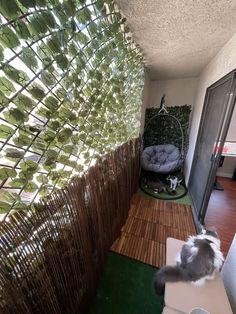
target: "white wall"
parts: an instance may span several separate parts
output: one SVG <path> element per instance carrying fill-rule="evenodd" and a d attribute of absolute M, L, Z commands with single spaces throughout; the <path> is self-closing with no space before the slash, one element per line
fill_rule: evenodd
<path fill-rule="evenodd" d="M 186 167 L 185 165 L 186 173 L 186 180 L 188 183 L 191 165 L 194 153 L 199 125 L 206 91 L 207 87 L 208 87 L 225 75 L 231 71 L 236 68 L 236 33 L 225 45 L 219 52 L 205 68 L 202 72 L 199 78 L 196 96 L 194 103 L 192 116 L 192 120 L 190 134 L 190 142 L 189 151 L 186 160 Z"/>
<path fill-rule="evenodd" d="M 236 313 L 236 282 L 235 278 L 236 268 L 236 253 L 235 255 L 236 249 L 236 234 L 235 234 L 224 263 L 221 271 L 221 275 L 227 295 L 232 309 L 232 313 Z"/>
<path fill-rule="evenodd" d="M 150 84 L 150 79 L 147 72 L 145 70 L 144 86 L 142 96 L 142 102 L 141 115 L 141 119 L 140 124 L 141 122 L 140 131 L 142 135 L 143 133 L 145 121 L 145 114 L 146 108 L 148 105 L 149 98 Z"/>
<path fill-rule="evenodd" d="M 187 78 L 183 79 L 163 80 L 150 81 L 150 85 L 149 94 L 148 107 L 159 107 L 163 94 L 166 94 L 165 101 L 167 106 L 173 106 L 177 105 L 178 106 L 187 104 L 189 105 L 193 105 L 197 86 L 198 80 L 197 78 Z"/>
<path fill-rule="evenodd" d="M 234 141 L 235 143 L 236 139 L 236 108 L 235 106 L 234 110 L 231 120 L 230 124 L 226 138 L 226 141 Z"/>
<path fill-rule="evenodd" d="M 217 171 L 217 176 L 219 176 L 231 178 L 233 177 L 234 170 L 236 166 L 236 158 L 234 157 L 225 157 L 224 160 L 222 167 L 219 167 Z"/>
<path fill-rule="evenodd" d="M 218 168 L 217 175 L 220 176 L 231 178 L 232 178 L 236 164 L 236 158 L 234 157 L 225 157 L 224 159 L 223 166 Z M 236 108 L 235 108 L 232 116 L 228 132 L 226 137 L 226 141 L 231 141 L 236 142 Z"/>

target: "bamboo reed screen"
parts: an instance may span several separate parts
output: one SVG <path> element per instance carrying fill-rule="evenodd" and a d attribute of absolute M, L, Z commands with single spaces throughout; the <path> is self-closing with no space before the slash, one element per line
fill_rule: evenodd
<path fill-rule="evenodd" d="M 135 139 L 124 144 L 112 153 L 99 160 L 95 166 L 91 167 L 85 175 L 72 179 L 68 187 L 57 191 L 43 201 L 34 209 L 27 212 L 21 211 L 9 216 L 8 220 L 1 223 L 0 228 L 0 244 L 1 248 L 0 265 L 0 313 L 32 313 L 86 313 L 90 301 L 96 291 L 97 284 L 104 266 L 107 253 L 111 245 L 120 233 L 121 228 L 127 218 L 131 197 L 137 187 L 139 172 L 139 161 L 140 139 Z"/>

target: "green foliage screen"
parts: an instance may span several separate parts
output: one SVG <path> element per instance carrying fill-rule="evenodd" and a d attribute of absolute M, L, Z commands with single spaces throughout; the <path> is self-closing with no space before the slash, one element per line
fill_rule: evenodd
<path fill-rule="evenodd" d="M 129 31 L 118 10 L 111 1 L 67 0 L 0 0 L 0 166 L 0 214 L 21 208 L 26 208 L 35 200 L 66 184 L 72 176 L 80 174 L 87 169 L 100 157 L 129 139 L 138 135 L 139 127 L 143 73 L 142 57 L 129 36 Z"/>
<path fill-rule="evenodd" d="M 183 154 L 185 159 L 187 154 L 189 142 L 189 126 L 191 109 L 191 105 L 183 105 L 181 106 L 173 106 L 167 107 L 168 115 L 158 115 L 159 108 L 146 108 L 145 121 L 144 143 L 144 147 L 155 145 L 166 144 L 173 144 L 181 150 L 183 149 Z M 183 137 L 181 132 L 180 125 L 182 129 Z"/>

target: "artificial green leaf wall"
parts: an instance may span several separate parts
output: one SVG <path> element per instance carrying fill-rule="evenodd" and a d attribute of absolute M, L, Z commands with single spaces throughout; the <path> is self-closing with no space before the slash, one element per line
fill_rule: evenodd
<path fill-rule="evenodd" d="M 189 125 L 191 109 L 191 105 L 183 105 L 181 106 L 171 106 L 167 108 L 169 115 L 158 115 L 160 108 L 147 108 L 145 115 L 145 124 L 144 139 L 143 143 L 144 147 L 155 145 L 166 144 L 172 144 L 182 150 L 185 158 L 188 150 L 189 140 Z M 182 127 L 182 132 L 180 131 Z"/>
<path fill-rule="evenodd" d="M 111 0 L 92 1 L 88 0 L 0 0 L 0 7 L 0 133 L 0 194 L 1 192 L 0 213 L 7 212 L 12 208 L 17 209 L 23 206 L 25 208 L 40 197 L 69 182 L 70 178 L 83 172 L 99 158 L 130 138 L 138 136 L 143 82 L 143 70 L 142 55 L 127 34 L 128 30 L 123 19 Z"/>

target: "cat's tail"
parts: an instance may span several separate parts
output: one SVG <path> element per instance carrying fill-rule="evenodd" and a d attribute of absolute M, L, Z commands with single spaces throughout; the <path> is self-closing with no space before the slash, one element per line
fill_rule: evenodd
<path fill-rule="evenodd" d="M 164 293 L 165 287 L 165 283 L 168 282 L 188 281 L 189 281 L 189 279 L 184 272 L 179 266 L 163 266 L 156 274 L 154 280 L 154 287 L 156 294 L 161 295 L 165 294 Z"/>

